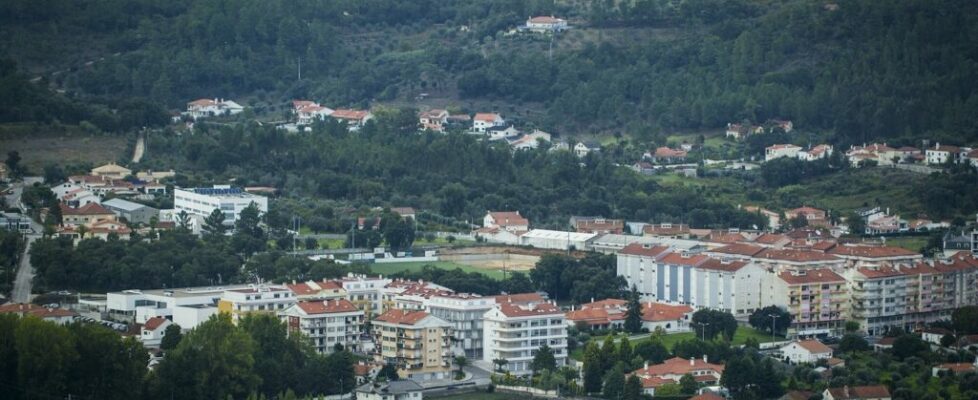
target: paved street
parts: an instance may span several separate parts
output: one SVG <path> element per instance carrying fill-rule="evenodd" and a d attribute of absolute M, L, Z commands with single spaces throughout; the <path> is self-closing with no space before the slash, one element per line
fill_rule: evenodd
<path fill-rule="evenodd" d="M 12 292 L 12 301 L 16 303 L 29 303 L 31 300 L 31 294 L 32 280 L 34 276 L 34 272 L 30 262 L 29 250 L 31 245 L 39 236 L 37 235 L 27 235 L 27 246 L 25 246 L 25 251 L 21 259 L 16 275 Z"/>

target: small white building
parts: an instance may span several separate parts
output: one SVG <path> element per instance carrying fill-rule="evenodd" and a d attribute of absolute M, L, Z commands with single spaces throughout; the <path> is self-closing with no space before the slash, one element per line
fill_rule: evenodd
<path fill-rule="evenodd" d="M 153 317 L 144 323 L 141 330 L 140 340 L 146 348 L 159 348 L 163 337 L 164 337 L 166 328 L 173 324 L 170 320 L 160 317 Z"/>
<path fill-rule="evenodd" d="M 488 228 L 496 228 L 512 232 L 523 232 L 529 230 L 529 220 L 520 215 L 519 211 L 488 211 L 483 220 L 483 227 Z"/>
<path fill-rule="evenodd" d="M 477 113 L 473 119 L 473 132 L 485 133 L 489 128 L 505 126 L 506 122 L 499 114 L 493 113 Z"/>
<path fill-rule="evenodd" d="M 785 360 L 793 364 L 808 363 L 815 363 L 819 360 L 832 358 L 833 354 L 833 350 L 829 347 L 817 340 L 806 340 L 796 341 L 782 347 L 780 350 Z"/>
<path fill-rule="evenodd" d="M 577 157 L 582 158 L 586 156 L 592 152 L 599 152 L 601 147 L 599 143 L 588 141 L 584 142 L 579 142 L 573 146 L 573 151 Z"/>
<path fill-rule="evenodd" d="M 593 239 L 599 235 L 592 233 L 582 233 L 576 232 L 535 229 L 527 232 L 519 237 L 519 245 L 532 246 L 537 248 L 566 250 L 570 249 L 583 250 L 587 249 Z"/>
<path fill-rule="evenodd" d="M 776 144 L 765 148 L 765 161 L 770 161 L 782 157 L 793 158 L 797 158 L 799 153 L 802 149 L 801 147 L 791 144 Z"/>
<path fill-rule="evenodd" d="M 368 383 L 356 389 L 356 400 L 423 400 L 423 389 L 421 385 L 411 380 L 399 380 L 390 382 L 378 383 Z"/>
<path fill-rule="evenodd" d="M 297 124 L 302 125 L 310 124 L 314 121 L 319 120 L 323 120 L 335 111 L 325 106 L 314 104 L 307 105 L 295 111 L 297 118 Z"/>
<path fill-rule="evenodd" d="M 448 122 L 448 119 L 450 115 L 448 111 L 443 109 L 433 109 L 421 112 L 419 115 L 420 130 L 430 130 L 434 132 L 444 132 L 445 126 Z"/>
<path fill-rule="evenodd" d="M 826 144 L 822 144 L 814 147 L 808 150 L 802 150 L 797 153 L 798 158 L 803 161 L 813 161 L 825 158 L 831 156 L 834 150 L 832 146 Z"/>
<path fill-rule="evenodd" d="M 194 119 L 224 115 L 234 115 L 243 111 L 243 107 L 234 101 L 214 98 L 216 99 L 198 99 L 187 104 L 187 114 Z"/>

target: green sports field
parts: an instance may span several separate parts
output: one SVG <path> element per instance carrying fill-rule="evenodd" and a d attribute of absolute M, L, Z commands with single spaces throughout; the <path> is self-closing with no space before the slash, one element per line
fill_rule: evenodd
<path fill-rule="evenodd" d="M 466 272 L 475 272 L 483 274 L 493 279 L 499 280 L 503 280 L 503 271 L 499 270 L 484 268 L 480 268 L 468 265 L 445 261 L 434 261 L 432 262 L 409 262 L 381 264 L 371 264 L 371 271 L 374 273 L 388 275 L 394 273 L 408 271 L 419 271 L 426 265 L 430 265 L 437 268 L 449 270 L 459 268 Z"/>

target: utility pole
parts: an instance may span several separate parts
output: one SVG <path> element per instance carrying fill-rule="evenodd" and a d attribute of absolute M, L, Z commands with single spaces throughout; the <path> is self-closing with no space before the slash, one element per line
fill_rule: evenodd
<path fill-rule="evenodd" d="M 710 325 L 710 323 L 706 322 L 705 322 L 701 324 L 702 328 L 702 339 L 705 343 L 705 332 L 706 326 Z"/>
<path fill-rule="evenodd" d="M 778 317 L 779 319 L 779 315 L 773 314 L 769 314 L 769 318 L 770 316 L 772 319 L 772 342 L 776 341 L 775 336 L 775 322 Z"/>
<path fill-rule="evenodd" d="M 301 57 L 299 57 L 297 58 L 298 64 L 298 80 L 301 81 Z"/>

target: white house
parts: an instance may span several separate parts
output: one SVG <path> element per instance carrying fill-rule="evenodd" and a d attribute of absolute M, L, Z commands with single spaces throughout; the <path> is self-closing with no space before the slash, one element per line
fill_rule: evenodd
<path fill-rule="evenodd" d="M 782 157 L 793 158 L 797 158 L 799 153 L 802 149 L 801 147 L 790 144 L 776 144 L 765 148 L 765 161 L 770 161 Z"/>
<path fill-rule="evenodd" d="M 556 18 L 552 16 L 538 16 L 536 17 L 532 17 L 527 20 L 525 28 L 530 31 L 541 33 L 562 31 L 567 29 L 568 25 L 566 20 L 560 18 Z"/>
<path fill-rule="evenodd" d="M 497 228 L 512 232 L 523 232 L 529 230 L 529 222 L 527 219 L 520 215 L 519 211 L 506 211 L 498 212 L 488 211 L 483 220 L 483 227 L 488 228 Z"/>
<path fill-rule="evenodd" d="M 477 113 L 473 119 L 473 132 L 485 133 L 489 128 L 505 126 L 506 122 L 499 114 L 493 113 Z"/>
<path fill-rule="evenodd" d="M 519 235 L 524 232 L 517 231 L 515 232 L 498 228 L 481 228 L 473 232 L 475 236 L 483 238 L 487 243 L 496 243 L 512 245 L 519 245 Z"/>
<path fill-rule="evenodd" d="M 146 348 L 158 348 L 160 345 L 163 337 L 164 337 L 166 328 L 173 324 L 170 320 L 160 317 L 153 317 L 144 323 L 141 330 L 140 340 Z"/>
<path fill-rule="evenodd" d="M 926 342 L 931 343 L 936 345 L 940 345 L 941 340 L 945 335 L 949 334 L 953 334 L 952 331 L 942 328 L 927 328 L 921 331 L 921 339 Z"/>
<path fill-rule="evenodd" d="M 419 116 L 420 130 L 430 130 L 436 132 L 444 132 L 444 129 L 450 115 L 448 111 L 443 109 L 433 109 L 421 112 Z"/>
<path fill-rule="evenodd" d="M 521 135 L 513 139 L 509 139 L 510 146 L 515 150 L 525 150 L 538 148 L 541 141 L 551 142 L 551 134 L 539 130 L 535 130 L 528 134 Z"/>
<path fill-rule="evenodd" d="M 187 114 L 196 119 L 206 117 L 225 115 L 234 115 L 243 111 L 243 107 L 234 101 L 214 98 L 216 99 L 198 99 L 187 104 Z"/>
<path fill-rule="evenodd" d="M 346 122 L 350 131 L 357 131 L 374 117 L 370 111 L 347 109 L 335 109 L 329 116 L 341 122 Z"/>
<path fill-rule="evenodd" d="M 411 380 L 398 380 L 388 382 L 368 383 L 357 388 L 355 400 L 423 400 L 423 389 L 421 385 Z"/>
<path fill-rule="evenodd" d="M 254 203 L 261 214 L 268 212 L 268 198 L 248 193 L 240 188 L 234 188 L 229 185 L 215 185 L 211 188 L 179 188 L 175 190 L 174 199 L 174 212 L 186 211 L 188 214 L 206 218 L 216 209 L 220 209 L 225 215 L 224 225 L 231 225 L 240 218 L 240 213 L 251 204 Z"/>
<path fill-rule="evenodd" d="M 301 301 L 282 311 L 278 315 L 286 323 L 289 334 L 301 333 L 303 338 L 310 342 L 317 352 L 324 354 L 332 353 L 337 343 L 352 351 L 357 351 L 365 314 L 347 299 L 333 299 L 329 300 Z"/>
<path fill-rule="evenodd" d="M 579 158 L 583 158 L 592 152 L 596 152 L 600 151 L 600 145 L 596 142 L 588 141 L 583 142 L 579 142 L 573 146 L 573 151 Z"/>
<path fill-rule="evenodd" d="M 938 165 L 946 163 L 950 160 L 953 163 L 959 163 L 965 160 L 971 149 L 948 145 L 941 145 L 940 143 L 936 143 L 934 147 L 926 149 L 925 156 L 926 163 L 930 165 Z"/>
<path fill-rule="evenodd" d="M 297 123 L 301 125 L 309 124 L 316 120 L 323 120 L 334 112 L 332 109 L 315 103 L 307 105 L 295 111 L 297 118 Z"/>
<path fill-rule="evenodd" d="M 795 341 L 784 346 L 780 350 L 785 360 L 793 364 L 808 363 L 815 363 L 821 359 L 830 359 L 833 355 L 833 350 L 829 347 L 817 340 L 807 340 Z"/>
<path fill-rule="evenodd" d="M 831 156 L 834 150 L 831 145 L 824 144 L 820 144 L 808 150 L 803 150 L 798 152 L 797 155 L 798 158 L 803 161 L 813 161 L 825 158 Z"/>

